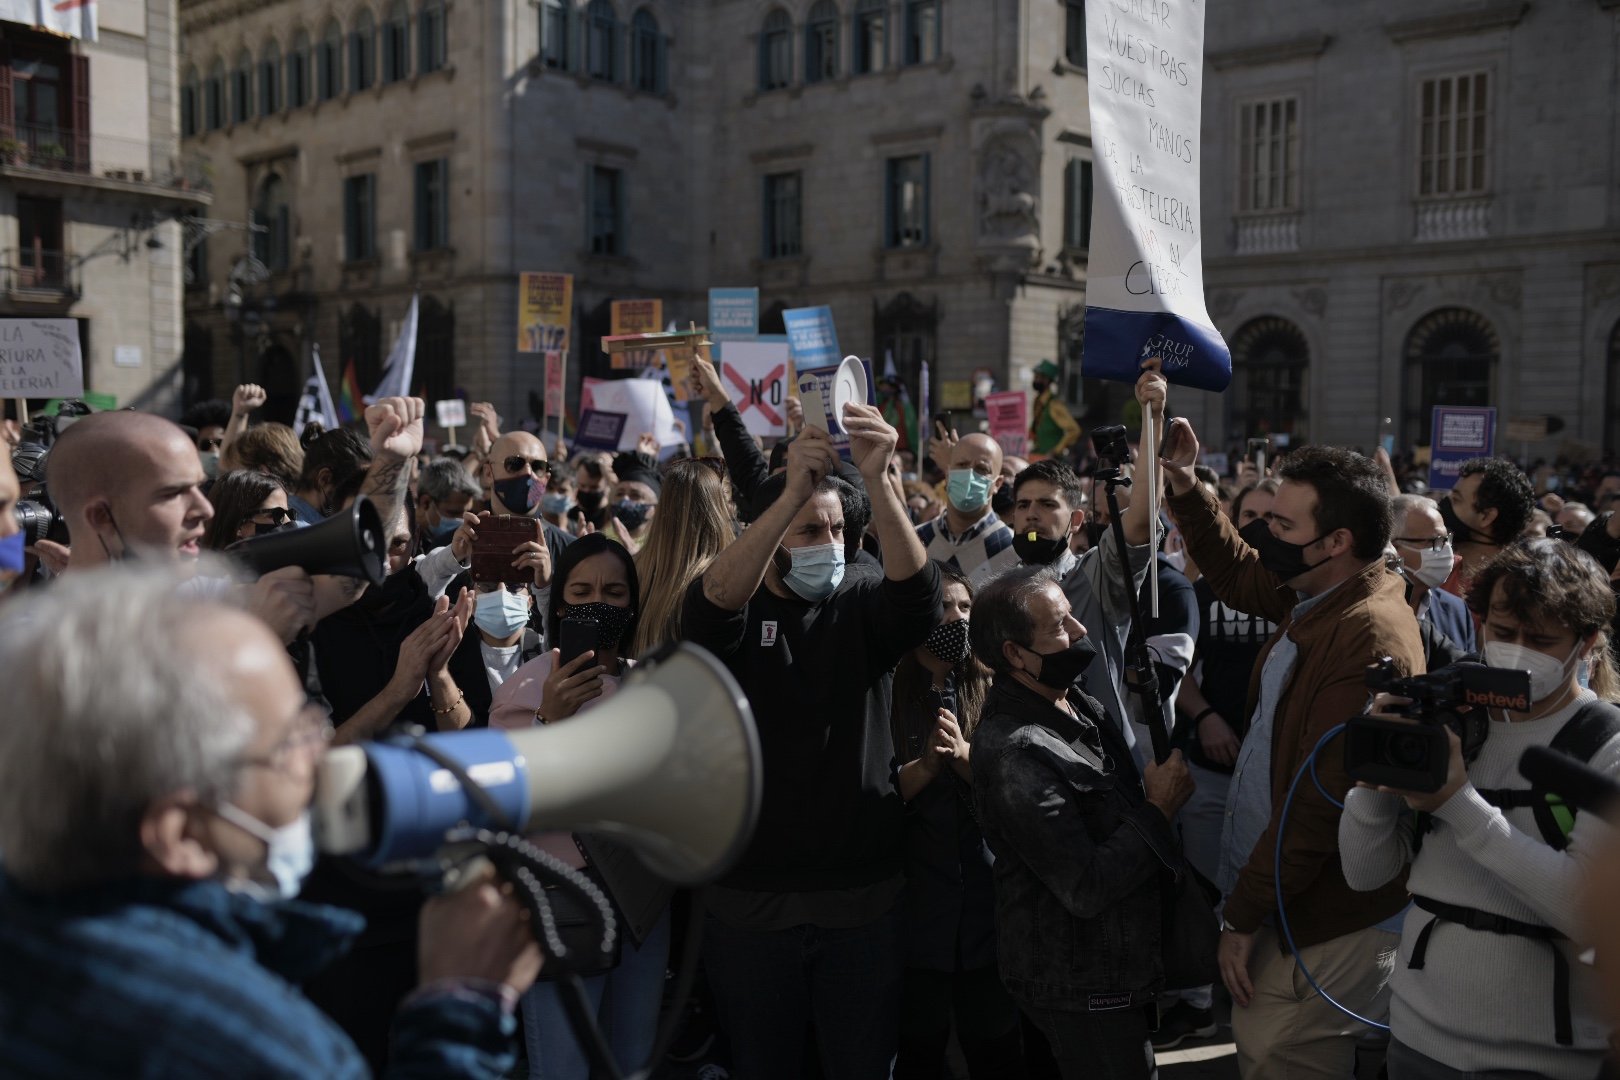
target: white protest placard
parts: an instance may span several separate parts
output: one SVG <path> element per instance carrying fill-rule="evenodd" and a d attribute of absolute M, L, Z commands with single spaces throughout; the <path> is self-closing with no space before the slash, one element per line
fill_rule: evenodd
<path fill-rule="evenodd" d="M 1090 112 L 1096 171 L 1087 276 L 1087 303 L 1083 368 L 1085 375 L 1135 382 L 1141 361 L 1158 355 L 1168 381 L 1218 392 L 1225 389 L 1231 377 L 1230 353 L 1207 313 L 1204 297 L 1200 212 L 1201 120 L 1204 26 L 1203 0 L 1086 0 Z"/>
<path fill-rule="evenodd" d="M 75 397 L 84 393 L 82 354 L 80 350 L 78 323 L 75 319 L 21 318 L 0 318 L 0 398 L 30 398 Z"/>
<path fill-rule="evenodd" d="M 608 380 L 585 378 L 581 390 L 581 410 L 592 409 L 602 413 L 622 413 L 628 418 L 620 439 L 619 450 L 634 450 L 642 433 L 651 433 L 662 447 L 672 446 L 683 441 L 686 435 L 676 426 L 674 412 L 660 382 L 646 379 L 628 379 Z"/>
<path fill-rule="evenodd" d="M 790 350 L 787 342 L 757 341 L 727 341 L 719 345 L 721 383 L 731 397 L 749 433 L 761 436 L 784 436 L 786 432 L 786 400 L 789 394 Z"/>
<path fill-rule="evenodd" d="M 465 426 L 467 421 L 466 406 L 465 400 L 458 398 L 435 401 L 436 418 L 440 427 L 447 428 L 457 428 Z"/>

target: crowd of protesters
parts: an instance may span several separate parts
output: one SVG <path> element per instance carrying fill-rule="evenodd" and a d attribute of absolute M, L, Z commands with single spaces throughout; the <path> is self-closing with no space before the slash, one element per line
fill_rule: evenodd
<path fill-rule="evenodd" d="M 662 1019 L 678 1031 L 661 1075 L 826 1080 L 1151 1077 L 1157 1053 L 1230 1027 L 1244 1077 L 1350 1077 L 1370 1051 L 1394 1078 L 1598 1077 L 1611 1036 L 1587 949 L 1602 931 L 1577 895 L 1609 832 L 1604 820 L 1519 777 L 1522 751 L 1546 745 L 1620 778 L 1620 683 L 1614 667 L 1620 468 L 1485 458 L 1464 464 L 1450 492 L 1431 492 L 1412 459 L 1309 444 L 1217 476 L 1152 363 L 1135 386 L 1136 406 L 1168 427 L 1155 476 L 1131 460 L 1104 470 L 1041 367 L 1027 461 L 978 430 L 921 429 L 893 381 L 839 417 L 848 452 L 791 407 L 792 434 L 767 447 L 749 435 L 712 365 L 698 357 L 689 389 L 707 408 L 691 445 L 570 454 L 477 402 L 469 447 L 424 453 L 423 401 L 388 397 L 346 429 L 252 422 L 266 395 L 254 385 L 172 420 L 130 411 L 9 422 L 0 471 L 0 660 L 8 670 L 8 716 L 0 726 L 0 1074 L 23 1076 L 603 1076 L 602 1046 L 627 1074 L 646 1062 Z M 644 872 L 601 876 L 602 837 L 542 832 L 533 844 L 604 887 L 618 909 L 653 913 L 573 1000 L 549 970 L 523 909 L 496 876 L 439 898 L 375 881 L 316 851 L 310 805 L 323 747 L 414 731 L 588 723 L 648 655 L 681 641 L 710 651 L 750 702 L 765 767 L 758 827 L 732 868 L 697 897 Z M 1529 673 L 1529 697 L 1484 708 L 1469 746 L 1455 731 L 1438 791 L 1358 784 L 1333 740 L 1351 716 L 1402 721 L 1409 701 L 1368 687 L 1376 663 L 1398 678 L 1474 664 Z M 362 499 L 377 509 L 388 572 L 376 586 L 325 565 L 243 574 L 239 547 L 353 514 Z M 673 1017 L 666 990 L 689 945 L 699 957 L 698 993 Z M 568 627 L 584 624 L 594 646 L 564 658 Z M 678 930 L 694 903 L 704 910 L 700 945 Z"/>

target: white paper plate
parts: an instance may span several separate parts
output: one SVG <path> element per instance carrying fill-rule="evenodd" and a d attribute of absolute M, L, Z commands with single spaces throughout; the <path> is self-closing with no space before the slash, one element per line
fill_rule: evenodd
<path fill-rule="evenodd" d="M 851 355 L 844 359 L 834 378 L 833 389 L 833 402 L 834 414 L 841 424 L 844 416 L 844 406 L 849 403 L 864 404 L 868 403 L 868 389 L 865 369 L 858 357 Z"/>

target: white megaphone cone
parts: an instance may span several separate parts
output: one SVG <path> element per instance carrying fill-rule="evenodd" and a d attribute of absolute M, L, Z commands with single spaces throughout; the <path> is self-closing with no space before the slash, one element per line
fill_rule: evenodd
<path fill-rule="evenodd" d="M 752 836 L 762 793 L 761 754 L 750 708 L 731 674 L 705 650 L 684 644 L 633 673 L 613 699 L 569 720 L 520 731 L 481 730 L 424 736 L 437 753 L 457 762 L 523 831 L 558 830 L 602 833 L 626 843 L 653 873 L 683 886 L 714 880 L 736 862 Z M 353 857 L 373 867 L 432 854 L 448 831 L 464 822 L 494 826 L 449 770 L 404 743 L 374 743 L 330 751 L 322 761 L 316 795 L 317 836 L 323 852 Z"/>

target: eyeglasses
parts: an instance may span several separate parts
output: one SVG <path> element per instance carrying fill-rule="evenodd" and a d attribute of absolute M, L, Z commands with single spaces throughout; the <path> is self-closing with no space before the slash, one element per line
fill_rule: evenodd
<path fill-rule="evenodd" d="M 326 710 L 317 700 L 309 699 L 300 710 L 287 735 L 262 756 L 244 757 L 238 760 L 239 766 L 271 769 L 280 772 L 291 772 L 290 766 L 304 753 L 312 748 L 325 745 L 331 738 L 334 730 Z"/>
<path fill-rule="evenodd" d="M 269 519 L 262 523 L 278 526 L 286 524 L 295 520 L 293 513 L 289 509 L 276 507 L 256 511 L 249 519 L 258 522 L 262 519 Z"/>
<path fill-rule="evenodd" d="M 1441 551 L 1451 544 L 1452 538 L 1450 533 L 1435 537 L 1393 537 L 1395 543 L 1421 551 L 1426 550 L 1437 552 Z"/>
<path fill-rule="evenodd" d="M 549 461 L 543 458 L 529 459 L 515 455 L 504 458 L 504 466 L 508 474 L 516 474 L 522 472 L 526 467 L 530 468 L 535 476 L 550 476 L 552 466 Z"/>
<path fill-rule="evenodd" d="M 204 452 L 222 449 L 223 437 L 214 437 L 216 438 L 198 439 L 198 449 Z"/>

